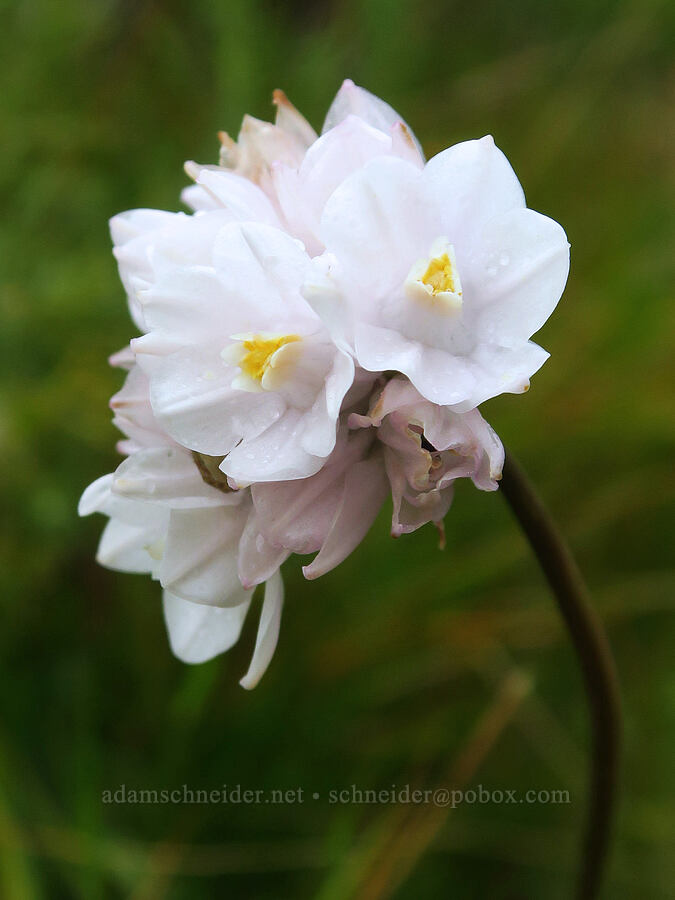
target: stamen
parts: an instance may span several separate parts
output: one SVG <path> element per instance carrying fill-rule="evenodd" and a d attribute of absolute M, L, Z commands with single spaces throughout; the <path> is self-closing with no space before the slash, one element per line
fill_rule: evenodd
<path fill-rule="evenodd" d="M 412 267 L 405 282 L 406 290 L 409 296 L 423 303 L 431 303 L 434 310 L 441 313 L 453 313 L 462 309 L 462 289 L 453 246 L 445 238 L 441 237 L 434 241 L 428 258 L 418 260 Z"/>
<path fill-rule="evenodd" d="M 426 271 L 422 277 L 421 282 L 430 287 L 433 295 L 443 292 L 455 292 L 452 263 L 447 253 L 445 253 L 440 256 L 431 259 Z"/>
<path fill-rule="evenodd" d="M 265 338 L 257 334 L 251 339 L 243 341 L 244 354 L 238 363 L 242 371 L 251 378 L 260 383 L 269 366 L 272 357 L 282 346 L 300 340 L 299 335 L 290 335 L 274 338 Z"/>

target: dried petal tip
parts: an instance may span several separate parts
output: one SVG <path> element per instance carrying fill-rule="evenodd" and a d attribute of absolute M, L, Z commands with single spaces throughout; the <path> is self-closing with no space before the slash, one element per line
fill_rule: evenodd
<path fill-rule="evenodd" d="M 230 149 L 235 146 L 236 146 L 236 142 L 232 139 L 226 131 L 218 131 L 218 138 L 220 142 L 225 148 Z"/>
<path fill-rule="evenodd" d="M 392 130 L 401 135 L 404 140 L 409 144 L 411 148 L 415 148 L 416 146 L 414 138 L 409 127 L 403 120 L 397 122 L 392 126 Z"/>
<path fill-rule="evenodd" d="M 301 159 L 307 149 L 317 138 L 317 134 L 309 123 L 288 98 L 282 90 L 276 89 L 273 93 L 273 103 L 277 108 L 275 125 L 297 144 L 296 150 L 300 152 L 298 161 Z"/>
<path fill-rule="evenodd" d="M 287 106 L 295 108 L 288 98 L 284 91 L 280 89 L 275 89 L 273 92 L 273 104 L 277 106 Z"/>

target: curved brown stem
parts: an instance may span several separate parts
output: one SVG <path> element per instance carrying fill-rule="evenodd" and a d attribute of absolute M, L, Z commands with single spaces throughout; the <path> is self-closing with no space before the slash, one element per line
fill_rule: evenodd
<path fill-rule="evenodd" d="M 507 452 L 501 484 L 501 490 L 522 528 L 554 594 L 579 660 L 590 707 L 593 740 L 589 807 L 583 854 L 576 895 L 579 900 L 593 900 L 598 896 L 609 847 L 612 821 L 617 796 L 621 729 L 621 711 L 618 681 L 611 651 L 601 622 L 590 602 L 587 588 L 579 570 L 564 540 L 523 471 Z"/>

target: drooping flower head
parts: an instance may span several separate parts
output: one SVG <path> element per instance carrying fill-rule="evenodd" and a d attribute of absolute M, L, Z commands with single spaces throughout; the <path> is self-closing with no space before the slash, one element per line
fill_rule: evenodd
<path fill-rule="evenodd" d="M 336 96 L 319 137 L 281 92 L 275 92 L 276 123 L 245 117 L 236 142 L 222 133 L 219 165 L 185 164 L 194 184 L 181 195 L 192 213 L 133 210 L 111 220 L 113 242 L 133 321 L 140 333 L 112 362 L 129 370 L 124 387 L 111 401 L 125 459 L 114 473 L 96 481 L 83 494 L 80 513 L 101 512 L 110 517 L 99 546 L 99 562 L 122 571 L 147 572 L 164 587 L 164 610 L 172 650 L 186 662 L 200 662 L 226 650 L 237 640 L 256 585 L 266 584 L 254 659 L 241 684 L 253 688 L 266 668 L 276 647 L 283 596 L 279 567 L 292 554 L 317 554 L 302 570 L 309 580 L 321 576 L 343 561 L 361 542 L 389 495 L 393 502 L 391 533 L 396 537 L 432 521 L 441 531 L 458 479 L 469 478 L 480 490 L 496 490 L 503 462 L 503 446 L 476 407 L 498 393 L 523 391 L 548 354 L 529 340 L 554 309 L 568 276 L 568 244 L 559 224 L 528 209 L 515 174 L 490 137 L 454 146 L 427 162 L 409 126 L 385 103 L 347 80 Z"/>

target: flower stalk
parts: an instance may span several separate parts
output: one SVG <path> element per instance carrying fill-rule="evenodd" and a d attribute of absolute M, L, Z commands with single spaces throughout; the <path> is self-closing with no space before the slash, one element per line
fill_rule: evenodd
<path fill-rule="evenodd" d="M 590 709 L 592 733 L 592 750 L 589 806 L 576 897 L 580 900 L 594 900 L 599 894 L 610 844 L 611 830 L 617 795 L 621 736 L 621 709 L 618 679 L 610 647 L 601 622 L 590 602 L 589 593 L 578 567 L 566 543 L 524 472 L 507 451 L 501 484 L 501 490 L 524 532 L 554 594 L 580 663 Z"/>

